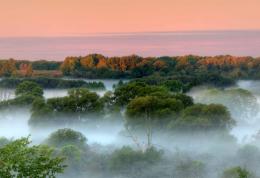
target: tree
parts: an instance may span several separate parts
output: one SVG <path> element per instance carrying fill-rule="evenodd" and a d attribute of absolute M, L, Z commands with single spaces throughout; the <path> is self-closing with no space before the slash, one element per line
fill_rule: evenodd
<path fill-rule="evenodd" d="M 32 113 L 28 123 L 32 126 L 38 126 L 44 124 L 45 124 L 51 121 L 53 116 L 52 113 L 53 112 L 52 108 L 48 105 L 46 103 L 44 98 L 36 98 L 32 103 L 31 113 Z"/>
<path fill-rule="evenodd" d="M 243 168 L 239 167 L 234 167 L 232 168 L 227 169 L 223 172 L 222 177 L 223 178 L 254 178 L 254 175 L 252 174 L 247 170 Z"/>
<path fill-rule="evenodd" d="M 60 68 L 64 75 L 71 75 L 75 69 L 76 61 L 77 63 L 77 58 L 71 57 L 67 57 L 62 64 Z"/>
<path fill-rule="evenodd" d="M 3 63 L 2 71 L 3 70 L 2 72 L 5 77 L 8 77 L 16 75 L 16 70 L 17 72 L 16 65 L 15 66 L 16 62 L 14 59 L 10 59 L 6 61 Z"/>
<path fill-rule="evenodd" d="M 71 114 L 75 114 L 79 116 L 77 117 L 81 117 L 81 115 L 88 114 L 99 114 L 103 109 L 103 103 L 99 96 L 95 93 L 88 90 L 84 88 L 76 88 L 78 89 L 73 89 L 68 91 L 69 96 L 62 97 L 58 98 L 52 98 L 47 100 L 47 103 L 53 111 L 57 112 Z"/>
<path fill-rule="evenodd" d="M 15 91 L 16 98 L 7 100 L 0 102 L 0 107 L 5 108 L 12 106 L 26 106 L 31 105 L 34 101 L 35 99 L 44 97 L 43 96 L 43 89 L 37 84 L 33 82 L 25 81 L 18 85 Z"/>
<path fill-rule="evenodd" d="M 111 114 L 113 114 L 115 116 L 121 115 L 120 111 L 120 107 L 117 105 L 116 105 L 115 101 L 115 97 L 112 91 L 109 91 L 104 94 L 104 95 L 101 99 L 104 104 L 104 108 L 106 113 Z"/>
<path fill-rule="evenodd" d="M 161 160 L 162 155 L 162 151 L 158 151 L 154 148 L 147 149 L 145 152 L 143 152 L 139 150 L 135 150 L 130 147 L 123 147 L 120 149 L 115 150 L 112 154 L 109 162 L 109 166 L 112 171 L 117 173 L 126 175 L 133 174 L 140 174 L 140 171 L 145 170 L 147 167 L 157 163 L 157 162 Z"/>
<path fill-rule="evenodd" d="M 20 64 L 19 68 L 22 75 L 22 76 L 27 77 L 31 77 L 33 74 L 32 64 L 28 63 L 24 63 Z"/>
<path fill-rule="evenodd" d="M 162 94 L 162 93 L 167 94 L 168 92 L 168 90 L 166 88 L 158 86 L 150 86 L 142 82 L 132 82 L 122 85 L 115 89 L 114 95 L 115 99 L 115 103 L 118 105 L 123 106 L 127 105 L 129 102 L 130 101 L 136 97 L 141 96 L 145 96 L 159 93 Z"/>
<path fill-rule="evenodd" d="M 66 158 L 65 162 L 68 167 L 66 170 L 65 174 L 68 176 L 68 174 L 72 173 L 77 172 L 77 175 L 81 175 L 79 174 L 82 170 L 83 168 L 83 171 L 85 167 L 82 167 L 86 165 L 83 165 L 87 163 L 83 162 L 84 158 L 83 152 L 78 146 L 72 145 L 66 145 L 62 147 L 61 148 L 59 154 L 60 155 Z"/>
<path fill-rule="evenodd" d="M 96 116 L 102 116 L 104 107 L 104 103 L 102 99 L 95 93 L 91 92 L 84 88 L 76 88 L 78 89 L 73 89 L 69 91 L 69 95 L 64 97 L 51 98 L 46 101 L 44 100 L 36 100 L 33 104 L 32 111 L 32 115 L 30 119 L 29 123 L 33 125 L 43 124 L 47 125 L 49 124 L 65 122 L 67 123 L 84 121 L 90 117 L 96 119 Z"/>
<path fill-rule="evenodd" d="M 150 64 L 143 64 L 145 65 L 141 65 L 136 67 L 131 70 L 131 76 L 134 78 L 138 78 L 151 75 L 155 71 L 154 66 L 153 66 Z"/>
<path fill-rule="evenodd" d="M 183 85 L 180 81 L 174 80 L 169 80 L 165 82 L 164 83 L 164 87 L 165 85 L 167 89 L 168 88 L 170 91 L 178 93 L 176 92 L 182 92 L 183 90 Z"/>
<path fill-rule="evenodd" d="M 25 82 L 20 83 L 17 87 L 15 91 L 16 96 L 29 95 L 37 96 L 38 97 L 42 97 L 43 95 L 43 90 L 37 83 L 28 81 L 23 81 Z"/>
<path fill-rule="evenodd" d="M 47 144 L 51 146 L 57 147 L 61 147 L 59 148 L 69 145 L 74 145 L 80 148 L 84 148 L 88 145 L 86 145 L 87 139 L 82 133 L 75 131 L 71 129 L 66 128 L 64 129 L 60 129 L 55 132 L 54 132 L 50 135 L 46 141 Z"/>
<path fill-rule="evenodd" d="M 217 89 L 212 89 L 202 92 L 202 94 L 195 98 L 198 103 L 210 104 L 212 103 L 225 105 L 230 111 L 233 117 L 237 119 L 239 119 L 243 121 L 252 121 L 256 114 L 257 114 L 258 110 L 257 98 L 251 93 L 249 91 L 242 89 L 227 89 L 223 90 Z"/>
<path fill-rule="evenodd" d="M 226 107 L 222 105 L 214 104 L 207 105 L 199 104 L 195 104 L 195 105 L 185 108 L 182 112 L 181 116 L 176 120 L 171 122 L 169 125 L 170 128 L 173 129 L 200 131 L 211 130 L 224 130 L 226 131 L 230 129 L 235 123 Z"/>
<path fill-rule="evenodd" d="M 161 99 L 155 96 L 146 96 L 142 97 L 138 97 L 134 99 L 128 104 L 126 112 L 127 118 L 127 127 L 130 126 L 133 128 L 139 127 L 145 127 L 147 136 L 147 145 L 149 149 L 151 146 L 152 132 L 152 128 L 156 125 L 166 125 L 165 123 L 165 119 L 169 118 L 171 115 L 171 117 L 175 114 L 179 112 L 183 109 L 183 105 L 182 102 L 173 98 L 163 99 Z"/>
<path fill-rule="evenodd" d="M 193 99 L 192 97 L 179 93 L 177 94 L 176 94 L 172 97 L 178 100 L 182 101 L 183 104 L 185 108 L 193 105 L 194 104 Z"/>
<path fill-rule="evenodd" d="M 5 78 L 0 81 L 0 87 L 5 88 L 15 88 L 20 84 L 26 81 L 31 82 L 37 83 L 40 87 L 47 89 L 58 89 L 77 88 L 81 88 L 79 87 L 90 89 L 94 89 L 105 90 L 105 84 L 99 81 L 99 82 L 92 81 L 94 82 L 86 82 L 83 80 L 68 80 L 57 78 L 39 77 L 35 77 L 33 78 Z"/>
<path fill-rule="evenodd" d="M 53 157 L 53 150 L 46 146 L 29 146 L 30 142 L 29 142 L 28 138 L 23 138 L 11 142 L 0 148 L 0 177 L 4 178 L 27 177 L 34 177 L 43 178 L 47 177 L 51 178 L 55 178 L 57 174 L 62 173 L 66 166 L 63 164 L 64 158 L 60 157 Z"/>

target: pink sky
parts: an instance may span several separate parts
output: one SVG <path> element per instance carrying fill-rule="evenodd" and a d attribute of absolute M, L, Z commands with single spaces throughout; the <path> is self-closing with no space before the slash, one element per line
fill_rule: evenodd
<path fill-rule="evenodd" d="M 229 30 L 260 29 L 260 0 L 1 0 L 0 5 L 0 36 L 4 37 L 21 36 L 62 36 L 85 35 L 96 33 L 113 33 L 163 31 L 183 31 L 206 30 Z"/>

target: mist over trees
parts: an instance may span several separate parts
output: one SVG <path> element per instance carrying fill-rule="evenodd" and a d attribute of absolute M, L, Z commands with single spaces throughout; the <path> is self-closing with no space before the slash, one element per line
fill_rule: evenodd
<path fill-rule="evenodd" d="M 0 114 L 25 109 L 29 115 L 27 122 L 32 136 L 32 142 L 27 138 L 16 139 L 0 137 L 0 177 L 50 177 L 133 178 L 240 178 L 259 178 L 260 153 L 259 134 L 255 134 L 247 144 L 240 143 L 232 132 L 236 125 L 243 123 L 257 115 L 259 108 L 257 99 L 254 94 L 235 85 L 237 79 L 258 79 L 259 59 L 248 57 L 219 56 L 213 57 L 186 56 L 176 57 L 155 57 L 145 58 L 137 56 L 115 57 L 107 57 L 97 54 L 81 57 L 68 57 L 63 62 L 41 61 L 16 61 L 12 59 L 0 61 L 0 76 L 5 77 L 0 80 L 0 88 L 14 90 L 15 98 L 7 98 L 0 102 Z M 105 78 L 119 78 L 123 80 L 114 85 L 111 91 L 107 91 L 103 82 L 95 81 L 89 82 L 72 77 Z M 45 89 L 67 89 L 67 95 L 44 98 Z M 113 141 L 107 144 L 101 143 L 114 133 Z M 8 120 L 8 117 L 0 117 L 0 123 Z M 208 86 L 206 90 L 200 89 L 201 84 Z M 70 78 L 54 78 L 64 76 Z M 18 118 L 12 122 L 20 122 Z M 42 137 L 34 137 L 34 133 Z M 122 79 L 132 79 L 127 82 Z M 97 90 L 104 90 L 102 94 Z"/>

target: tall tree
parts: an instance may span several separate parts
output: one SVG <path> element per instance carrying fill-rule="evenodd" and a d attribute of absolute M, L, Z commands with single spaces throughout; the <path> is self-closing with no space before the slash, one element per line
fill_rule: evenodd
<path fill-rule="evenodd" d="M 147 147 L 151 149 L 152 143 L 152 130 L 155 125 L 164 125 L 168 122 L 167 118 L 172 117 L 177 113 L 181 111 L 184 107 L 181 101 L 177 100 L 173 98 L 163 99 L 158 98 L 160 97 L 152 96 L 145 96 L 143 97 L 138 97 L 134 99 L 128 104 L 126 113 L 127 117 L 127 127 L 138 128 L 145 126 L 143 127 L 146 129 L 147 141 Z"/>

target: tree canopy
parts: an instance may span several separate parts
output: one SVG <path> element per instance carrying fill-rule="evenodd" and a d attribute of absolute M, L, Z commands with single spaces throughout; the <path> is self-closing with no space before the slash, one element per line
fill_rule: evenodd
<path fill-rule="evenodd" d="M 66 166 L 63 164 L 64 158 L 55 156 L 52 149 L 46 146 L 29 146 L 30 142 L 29 142 L 28 138 L 21 138 L 23 139 L 16 140 L 4 145 L 3 147 L 0 147 L 0 177 L 4 178 L 27 177 L 31 177 L 46 178 L 44 177 L 55 178 L 58 174 L 63 173 Z"/>
<path fill-rule="evenodd" d="M 216 104 L 205 105 L 201 104 L 196 104 L 189 107 L 185 108 L 182 112 L 180 117 L 176 120 L 171 122 L 169 126 L 171 128 L 179 129 L 198 130 L 216 130 L 214 129 L 221 130 L 229 130 L 235 123 L 226 107 L 222 105 Z"/>
<path fill-rule="evenodd" d="M 25 82 L 20 83 L 16 88 L 15 92 L 16 96 L 29 95 L 31 95 L 41 97 L 43 94 L 43 90 L 37 83 L 28 81 L 23 81 Z"/>
<path fill-rule="evenodd" d="M 87 142 L 87 138 L 81 133 L 77 131 L 75 131 L 71 129 L 66 128 L 64 129 L 60 129 L 55 132 L 54 132 L 50 135 L 46 141 L 47 144 L 51 146 L 58 147 L 62 148 L 61 147 L 69 145 L 74 145 L 80 148 L 85 147 Z"/>

